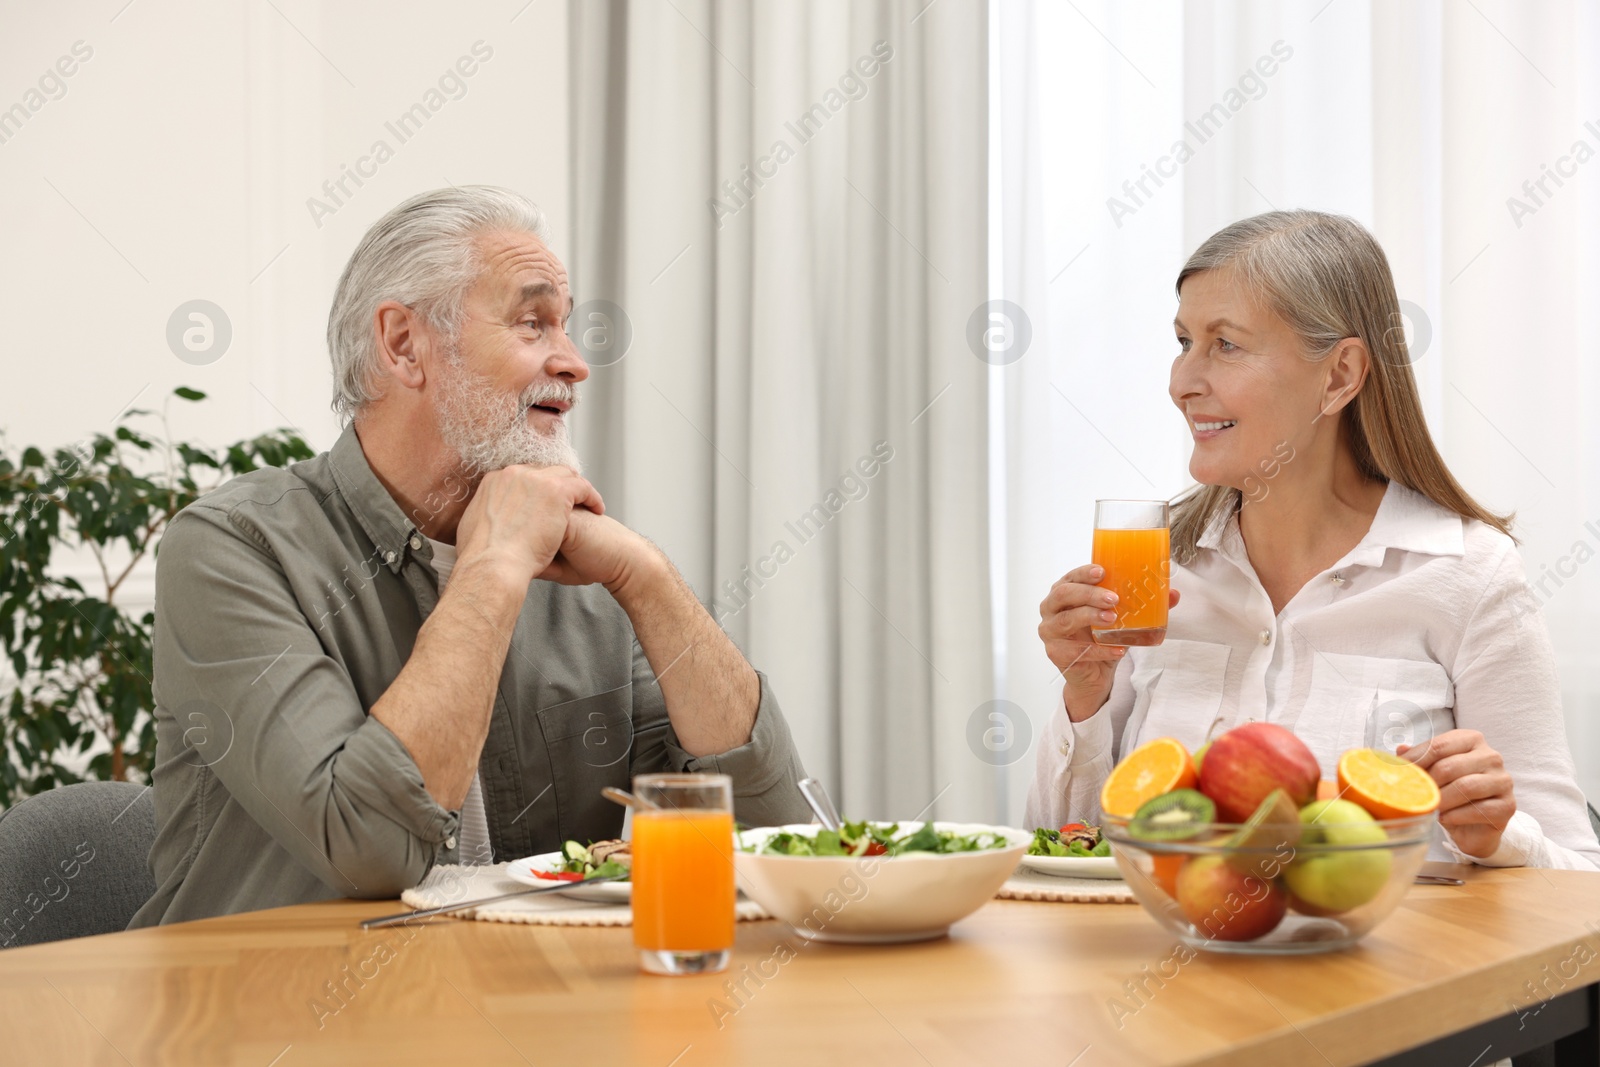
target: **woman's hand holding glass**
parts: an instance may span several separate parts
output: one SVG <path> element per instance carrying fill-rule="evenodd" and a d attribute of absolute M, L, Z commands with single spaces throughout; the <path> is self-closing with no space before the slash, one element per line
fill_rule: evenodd
<path fill-rule="evenodd" d="M 1091 626 L 1103 627 L 1115 621 L 1116 594 L 1095 584 L 1104 578 L 1103 568 L 1090 564 L 1071 571 L 1054 584 L 1040 606 L 1041 622 L 1038 631 L 1051 661 L 1061 672 L 1065 682 L 1063 694 L 1069 718 L 1075 722 L 1083 721 L 1099 710 L 1109 696 L 1117 664 L 1127 651 L 1125 647 L 1098 644 L 1090 634 Z M 1179 594 L 1175 589 L 1169 592 L 1169 608 L 1178 604 Z"/>

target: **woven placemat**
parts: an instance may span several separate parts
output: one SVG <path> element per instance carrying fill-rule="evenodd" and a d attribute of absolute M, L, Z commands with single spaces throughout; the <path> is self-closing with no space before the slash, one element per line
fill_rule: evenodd
<path fill-rule="evenodd" d="M 1122 880 L 1063 877 L 1044 874 L 1020 866 L 996 894 L 998 898 L 1039 901 L 1102 903 L 1136 903 L 1132 890 Z"/>
<path fill-rule="evenodd" d="M 488 906 L 451 913 L 452 917 L 497 922 L 566 926 L 631 926 L 631 908 L 621 904 L 601 904 L 573 899 L 562 894 L 551 893 L 502 901 Z M 418 886 L 404 891 L 400 898 L 403 903 L 419 910 L 530 888 L 505 874 L 506 864 L 488 865 L 442 865 L 434 867 Z M 760 906 L 750 901 L 740 901 L 735 908 L 740 920 L 756 920 L 770 917 Z"/>

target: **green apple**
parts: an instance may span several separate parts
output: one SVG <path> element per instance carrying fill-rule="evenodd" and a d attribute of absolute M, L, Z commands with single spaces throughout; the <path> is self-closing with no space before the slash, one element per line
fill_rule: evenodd
<path fill-rule="evenodd" d="M 1199 774 L 1204 756 L 1211 745 L 1211 741 L 1207 741 L 1194 751 L 1192 757 L 1192 761 L 1194 765 L 1197 776 Z"/>
<path fill-rule="evenodd" d="M 1318 845 L 1340 846 L 1377 845 L 1387 841 L 1387 834 L 1363 808 L 1350 801 L 1334 799 L 1314 801 L 1301 808 L 1300 819 L 1303 829 L 1296 857 L 1283 874 L 1295 902 L 1309 905 L 1303 910 L 1313 914 L 1338 914 L 1368 903 L 1381 892 L 1390 875 L 1392 862 L 1389 850 L 1377 848 L 1346 851 L 1340 850 L 1320 851 Z"/>

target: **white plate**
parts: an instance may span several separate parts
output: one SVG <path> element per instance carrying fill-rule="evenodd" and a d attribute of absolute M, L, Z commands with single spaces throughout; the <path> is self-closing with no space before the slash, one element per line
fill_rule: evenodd
<path fill-rule="evenodd" d="M 531 886 L 548 887 L 557 884 L 555 880 L 538 877 L 533 871 L 549 872 L 559 867 L 564 859 L 561 852 L 549 852 L 509 862 L 506 868 L 507 875 L 514 880 Z M 596 903 L 629 903 L 631 896 L 631 883 L 627 881 L 613 881 L 587 885 L 581 882 L 569 883 L 570 888 L 553 894 Z"/>
<path fill-rule="evenodd" d="M 1022 855 L 1020 865 L 1035 872 L 1053 876 L 1121 880 L 1122 876 L 1113 857 L 1061 857 Z"/>

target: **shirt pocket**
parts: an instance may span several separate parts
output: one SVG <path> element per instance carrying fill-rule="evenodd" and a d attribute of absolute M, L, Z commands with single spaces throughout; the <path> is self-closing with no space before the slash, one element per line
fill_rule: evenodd
<path fill-rule="evenodd" d="M 561 837 L 582 840 L 616 836 L 622 810 L 598 794 L 601 786 L 612 785 L 627 789 L 630 779 L 630 754 L 633 744 L 633 725 L 629 700 L 631 689 L 625 688 L 540 709 L 537 714 L 551 777 Z"/>
<path fill-rule="evenodd" d="M 1296 724 L 1296 731 L 1320 754 L 1334 759 L 1351 748 L 1371 747 L 1393 752 L 1400 744 L 1418 745 L 1453 727 L 1454 686 L 1446 669 L 1434 661 L 1314 652 L 1310 688 L 1305 711 Z M 1325 777 L 1334 778 L 1337 766 L 1324 766 Z"/>
<path fill-rule="evenodd" d="M 1123 756 L 1142 743 L 1158 737 L 1173 737 L 1192 751 L 1201 744 L 1220 715 L 1231 646 L 1210 642 L 1168 638 L 1161 645 L 1130 651 L 1135 658 L 1131 676 L 1134 698 L 1129 731 L 1123 742 Z"/>

